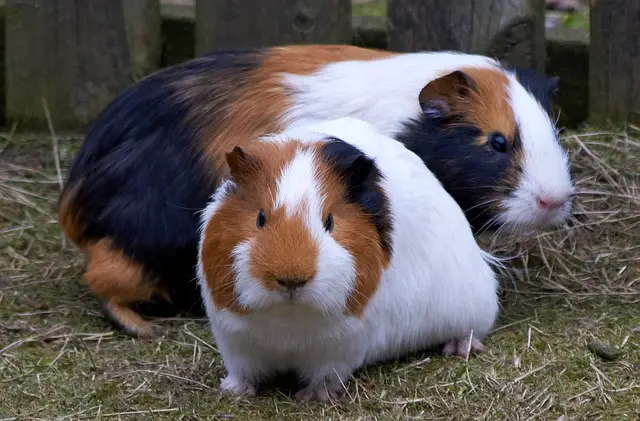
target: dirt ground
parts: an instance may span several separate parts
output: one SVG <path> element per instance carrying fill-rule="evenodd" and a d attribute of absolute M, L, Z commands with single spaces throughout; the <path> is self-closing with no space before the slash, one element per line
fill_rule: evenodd
<path fill-rule="evenodd" d="M 113 331 L 100 314 L 97 303 L 80 281 L 83 265 L 82 257 L 68 244 L 64 244 L 54 217 L 60 180 L 81 139 L 61 136 L 57 148 L 49 135 L 0 136 L 0 420 L 58 419 L 153 420 L 270 419 L 445 419 L 640 420 L 640 132 L 630 127 L 628 133 L 588 132 L 564 135 L 563 141 L 570 153 L 580 191 L 573 224 L 535 238 L 504 242 L 487 240 L 483 244 L 499 256 L 512 256 L 503 274 L 504 308 L 498 324 L 486 342 L 487 352 L 471 359 L 445 358 L 427 352 L 404 360 L 365 368 L 348 383 L 344 400 L 325 404 L 302 404 L 293 400 L 285 389 L 267 389 L 254 399 L 236 400 L 218 392 L 218 382 L 223 373 L 221 362 L 204 320 L 188 319 L 154 320 L 165 332 L 160 338 L 136 340 Z"/>

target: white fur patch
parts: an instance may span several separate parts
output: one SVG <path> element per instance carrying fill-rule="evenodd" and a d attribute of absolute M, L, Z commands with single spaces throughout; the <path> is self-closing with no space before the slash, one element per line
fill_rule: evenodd
<path fill-rule="evenodd" d="M 569 216 L 571 205 L 570 200 L 576 189 L 570 176 L 568 159 L 566 153 L 558 142 L 555 127 L 548 115 L 539 103 L 517 80 L 511 73 L 509 88 L 510 101 L 520 130 L 520 138 L 523 143 L 524 163 L 519 184 L 512 197 L 506 200 L 504 204 L 506 211 L 501 216 L 501 222 L 511 225 L 516 229 L 529 230 L 544 226 L 561 222 Z M 538 197 L 554 200 L 565 201 L 565 205 L 555 211 L 545 211 L 537 206 Z"/>
<path fill-rule="evenodd" d="M 283 83 L 292 90 L 293 106 L 283 115 L 283 122 L 289 126 L 305 124 L 349 116 L 356 117 L 370 123 L 383 134 L 390 136 L 396 135 L 403 130 L 403 124 L 422 113 L 418 99 L 419 93 L 425 85 L 443 72 L 456 70 L 462 67 L 497 67 L 497 62 L 485 56 L 450 52 L 417 52 L 377 60 L 365 61 L 347 61 L 328 64 L 312 75 L 301 75 L 287 74 L 283 75 Z"/>

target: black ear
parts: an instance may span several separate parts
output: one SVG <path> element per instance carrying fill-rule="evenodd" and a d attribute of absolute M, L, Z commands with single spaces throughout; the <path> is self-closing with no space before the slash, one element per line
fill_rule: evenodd
<path fill-rule="evenodd" d="M 353 186 L 362 185 L 372 174 L 374 166 L 374 161 L 366 156 L 364 155 L 359 155 L 351 164 L 346 170 L 345 172 L 349 179 L 349 183 Z"/>
<path fill-rule="evenodd" d="M 547 84 L 549 92 L 551 95 L 555 95 L 557 93 L 559 86 L 560 77 L 558 76 L 554 76 L 547 79 Z"/>
<path fill-rule="evenodd" d="M 431 117 L 439 117 L 450 113 L 455 101 L 467 96 L 471 88 L 472 90 L 475 84 L 471 77 L 462 71 L 457 70 L 452 72 L 431 81 L 422 89 L 419 95 L 419 103 L 424 113 Z"/>
<path fill-rule="evenodd" d="M 242 147 L 236 146 L 231 152 L 226 153 L 226 161 L 229 166 L 232 177 L 238 182 L 245 182 L 258 168 L 258 164 L 254 157 L 247 154 Z"/>

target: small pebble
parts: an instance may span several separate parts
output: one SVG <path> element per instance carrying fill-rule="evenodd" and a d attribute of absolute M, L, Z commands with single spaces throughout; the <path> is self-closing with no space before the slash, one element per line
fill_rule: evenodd
<path fill-rule="evenodd" d="M 622 351 L 619 350 L 611 346 L 600 341 L 592 341 L 586 346 L 589 350 L 601 358 L 608 361 L 613 361 L 617 359 L 622 355 Z"/>

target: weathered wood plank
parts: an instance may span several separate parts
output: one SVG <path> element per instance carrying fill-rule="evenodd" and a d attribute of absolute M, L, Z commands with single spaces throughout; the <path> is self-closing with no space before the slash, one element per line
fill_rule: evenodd
<path fill-rule="evenodd" d="M 46 100 L 56 128 L 85 128 L 114 96 L 131 83 L 130 66 L 121 0 L 8 0 L 6 4 L 7 124 L 17 119 L 31 127 L 38 126 L 46 127 L 42 98 Z"/>
<path fill-rule="evenodd" d="M 544 16 L 544 0 L 467 0 L 463 1 L 441 0 L 389 0 L 388 12 L 390 25 L 389 42 L 389 49 L 396 51 L 442 50 L 456 50 L 473 53 L 486 54 L 500 59 L 509 64 L 535 68 L 544 73 L 545 59 Z"/>
<path fill-rule="evenodd" d="M 132 70 L 132 77 L 136 80 L 158 69 L 160 64 L 161 48 L 161 33 L 162 25 L 160 9 L 160 0 L 127 0 L 123 2 L 126 30 Z"/>
<path fill-rule="evenodd" d="M 255 0 L 251 1 L 217 0 L 196 0 L 196 54 L 201 55 L 212 50 L 232 48 L 248 48 L 290 44 L 317 43 L 350 43 L 352 38 L 351 21 L 351 0 Z"/>
<path fill-rule="evenodd" d="M 619 123 L 626 121 L 630 112 L 640 112 L 640 1 L 616 0 L 600 0 L 592 2 L 590 14 L 590 49 L 589 80 L 590 84 L 589 107 L 590 119 L 595 123 L 602 123 L 606 122 Z"/>

